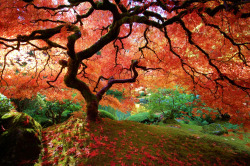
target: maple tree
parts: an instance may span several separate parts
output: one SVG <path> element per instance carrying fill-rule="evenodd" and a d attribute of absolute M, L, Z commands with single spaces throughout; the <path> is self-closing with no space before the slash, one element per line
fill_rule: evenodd
<path fill-rule="evenodd" d="M 151 88 L 168 87 L 178 84 L 199 94 L 208 106 L 222 110 L 222 113 L 228 112 L 235 122 L 249 124 L 249 95 L 250 89 L 249 58 L 249 2 L 242 0 L 237 1 L 233 0 L 102 0 L 60 0 L 56 1 L 28 0 L 1 0 L 0 13 L 2 17 L 0 24 L 0 84 L 0 92 L 9 97 L 17 98 L 30 97 L 38 92 L 45 94 L 51 99 L 70 98 L 76 91 L 80 92 L 76 98 L 80 100 L 82 95 L 86 103 L 87 116 L 89 120 L 95 121 L 98 116 L 98 106 L 100 102 L 107 102 L 112 100 L 113 105 L 119 107 L 119 102 L 104 94 L 111 88 L 124 91 L 125 95 L 129 95 L 131 89 L 142 86 Z M 127 107 L 134 100 L 130 99 L 124 102 Z"/>

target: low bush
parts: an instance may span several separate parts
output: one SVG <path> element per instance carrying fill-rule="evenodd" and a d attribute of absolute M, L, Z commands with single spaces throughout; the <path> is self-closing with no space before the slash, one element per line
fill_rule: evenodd
<path fill-rule="evenodd" d="M 159 121 L 160 115 L 150 114 L 152 113 L 146 112 L 141 112 L 143 113 L 139 113 L 131 116 L 127 118 L 127 120 L 132 121 L 143 123 L 147 124 L 151 124 Z"/>
<path fill-rule="evenodd" d="M 99 110 L 103 110 L 108 112 L 114 116 L 116 120 L 124 120 L 132 114 L 128 111 L 127 112 L 127 113 L 122 112 L 117 109 L 115 109 L 110 106 L 105 106 L 99 105 Z"/>
<path fill-rule="evenodd" d="M 23 100 L 19 101 L 15 98 L 15 102 L 19 104 L 16 104 L 23 109 L 20 111 L 26 113 L 29 115 L 42 125 L 44 127 L 46 127 L 63 122 L 69 118 L 73 112 L 78 111 L 82 108 L 80 104 L 78 103 L 74 103 L 70 100 L 63 100 L 63 102 L 55 101 L 47 101 L 45 96 L 38 94 L 35 99 L 30 100 L 28 99 Z"/>
<path fill-rule="evenodd" d="M 114 120 L 116 120 L 116 117 L 110 113 L 104 110 L 100 110 L 99 108 L 98 112 L 99 110 L 99 116 L 102 118 L 108 118 Z"/>
<path fill-rule="evenodd" d="M 14 107 L 11 103 L 10 99 L 7 98 L 7 97 L 0 93 L 0 115 L 3 113 L 7 113 L 8 112 L 12 109 L 14 109 Z"/>
<path fill-rule="evenodd" d="M 212 124 L 206 125 L 205 124 L 202 128 L 202 132 L 209 134 L 218 135 L 222 135 L 228 133 L 227 129 L 222 125 L 221 124 L 213 123 Z"/>
<path fill-rule="evenodd" d="M 143 102 L 140 103 L 140 107 L 137 111 L 154 113 L 161 113 L 167 110 L 170 111 L 169 117 L 164 117 L 164 119 L 168 118 L 169 119 L 173 119 L 175 118 L 182 119 L 182 123 L 186 123 L 187 125 L 190 121 L 193 124 L 197 125 L 202 126 L 213 123 L 218 119 L 229 120 L 230 116 L 226 114 L 223 114 L 218 110 L 207 107 L 206 104 L 201 102 L 199 95 L 197 95 L 186 93 L 184 89 L 177 86 L 175 89 L 157 89 L 159 90 L 157 92 L 153 91 L 149 92 L 151 93 L 143 99 L 149 101 L 143 104 Z"/>

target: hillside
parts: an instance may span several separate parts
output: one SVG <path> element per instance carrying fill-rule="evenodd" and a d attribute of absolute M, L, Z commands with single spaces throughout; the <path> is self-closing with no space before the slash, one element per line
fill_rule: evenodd
<path fill-rule="evenodd" d="M 169 125 L 165 126 L 147 125 L 129 121 L 116 121 L 108 119 L 102 119 L 102 121 L 97 123 L 86 124 L 82 118 L 78 118 L 71 117 L 69 120 L 61 124 L 44 129 L 43 136 L 44 148 L 40 160 L 36 165 L 66 165 L 93 165 L 97 166 L 110 165 L 193 165 L 210 165 L 214 164 L 219 165 L 247 165 L 247 162 L 250 157 L 250 149 L 246 144 L 249 138 L 246 134 L 244 140 L 240 140 L 235 137 L 213 136 L 200 133 L 199 128 L 189 125 L 179 124 L 181 125 Z"/>

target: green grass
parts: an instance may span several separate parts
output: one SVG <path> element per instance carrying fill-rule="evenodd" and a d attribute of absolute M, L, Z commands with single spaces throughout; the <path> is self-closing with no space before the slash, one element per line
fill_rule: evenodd
<path fill-rule="evenodd" d="M 87 124 L 83 119 L 76 119 L 72 117 L 69 120 L 63 123 L 44 129 L 43 134 L 43 140 L 45 148 L 41 154 L 39 162 L 35 165 L 78 165 L 91 165 L 95 166 L 114 165 L 175 165 L 207 165 L 209 166 L 214 164 L 219 165 L 247 165 L 247 162 L 250 157 L 250 148 L 245 145 L 249 142 L 249 137 L 245 135 L 246 139 L 242 140 L 238 139 L 237 135 L 229 137 L 207 135 L 200 132 L 201 127 L 187 124 L 147 125 L 135 122 L 127 121 L 117 121 L 109 119 L 104 119 L 100 122 Z"/>

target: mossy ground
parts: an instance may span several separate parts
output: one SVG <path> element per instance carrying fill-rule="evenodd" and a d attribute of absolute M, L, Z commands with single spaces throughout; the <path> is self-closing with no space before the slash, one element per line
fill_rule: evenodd
<path fill-rule="evenodd" d="M 39 161 L 36 165 L 62 165 L 91 165 L 95 166 L 114 165 L 176 165 L 226 165 L 246 165 L 250 157 L 250 148 L 246 145 L 249 140 L 249 135 L 244 135 L 245 139 L 241 140 L 235 135 L 229 136 L 231 137 L 207 135 L 200 132 L 201 127 L 184 124 L 151 125 L 147 125 L 129 121 L 117 121 L 104 118 L 101 122 L 88 124 L 82 119 L 76 119 L 72 116 L 69 120 L 63 123 L 44 129 L 43 134 L 43 138 L 44 148 Z"/>

